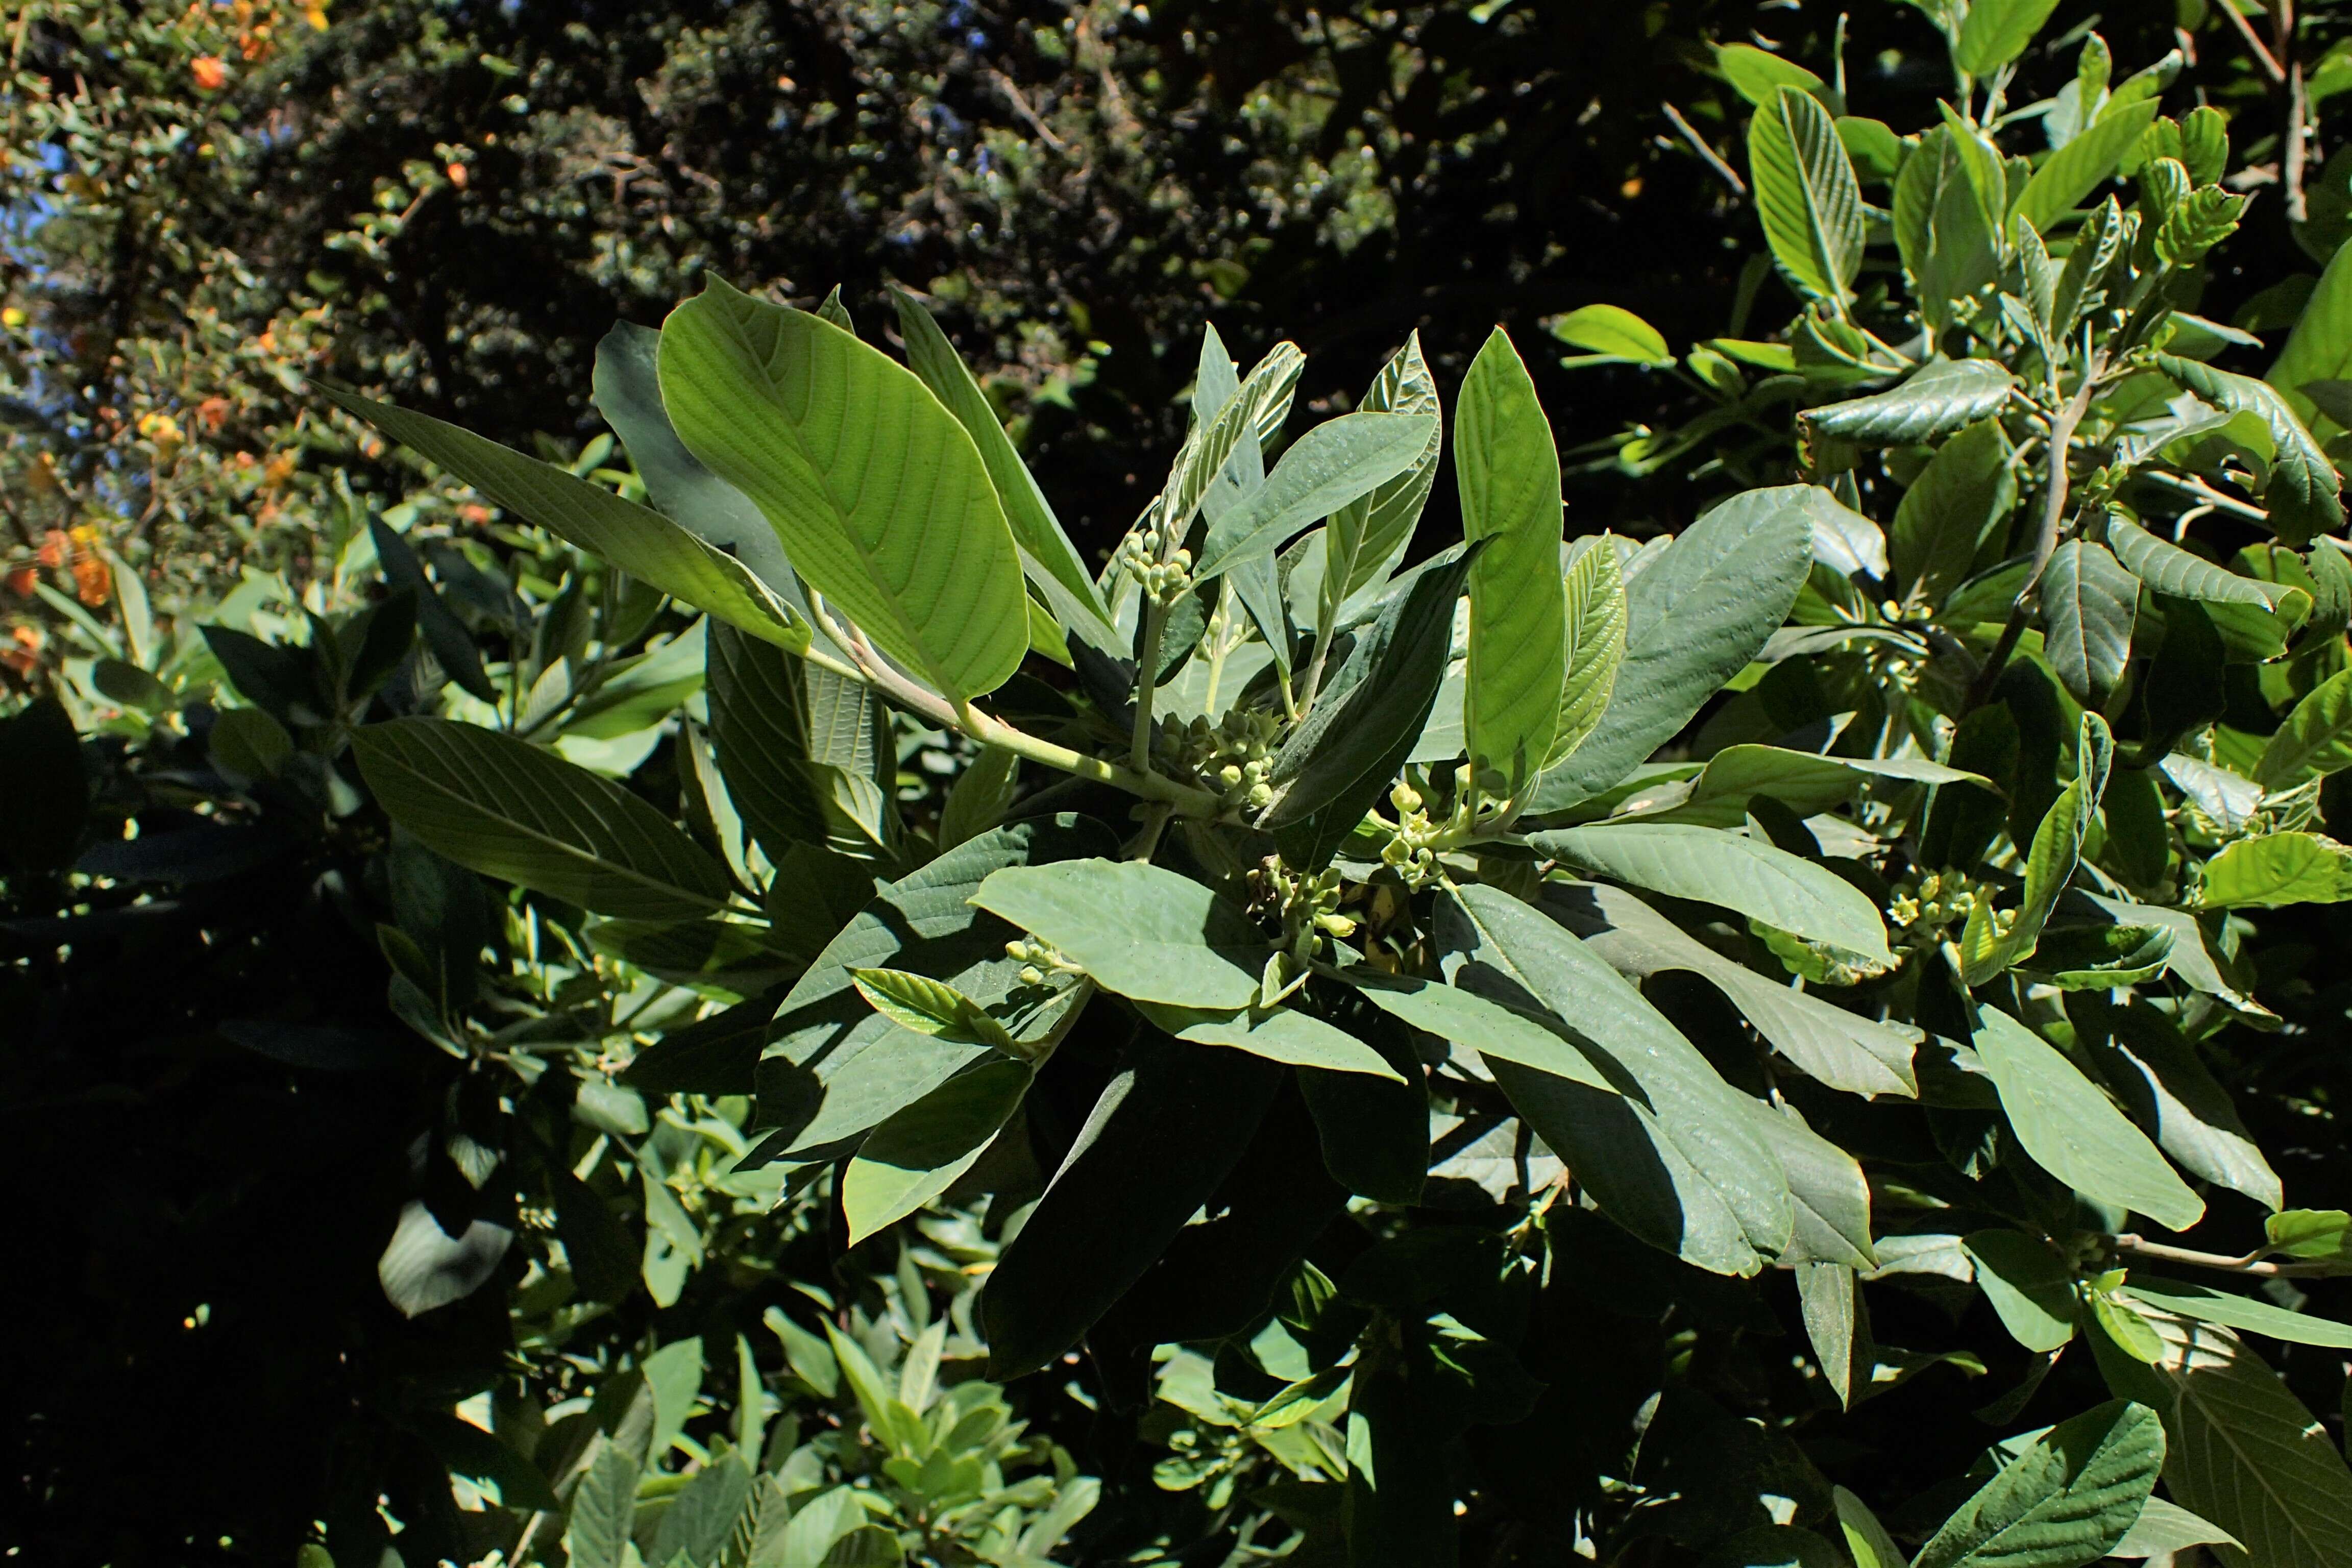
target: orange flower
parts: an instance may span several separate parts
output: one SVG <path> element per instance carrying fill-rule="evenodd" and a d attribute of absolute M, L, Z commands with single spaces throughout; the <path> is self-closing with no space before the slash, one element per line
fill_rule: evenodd
<path fill-rule="evenodd" d="M 232 411 L 232 405 L 226 398 L 216 395 L 203 400 L 196 410 L 199 420 L 207 430 L 216 432 L 222 428 Z"/>
<path fill-rule="evenodd" d="M 68 535 L 62 530 L 51 529 L 46 531 L 37 557 L 41 566 L 55 568 L 64 563 L 69 548 Z"/>
<path fill-rule="evenodd" d="M 206 91 L 216 91 L 226 86 L 227 71 L 226 65 L 218 57 L 207 55 L 196 58 L 191 64 L 191 74 L 198 88 Z"/>
<path fill-rule="evenodd" d="M 6 590 L 15 596 L 28 597 L 32 595 L 37 582 L 37 573 L 35 567 L 24 566 L 8 573 L 5 580 Z"/>
<path fill-rule="evenodd" d="M 112 584 L 110 569 L 103 560 L 93 554 L 85 553 L 78 557 L 71 570 L 77 584 L 77 596 L 84 605 L 95 607 L 106 604 L 111 595 Z"/>
<path fill-rule="evenodd" d="M 281 452 L 271 457 L 264 468 L 264 482 L 271 487 L 282 486 L 290 479 L 296 470 L 296 461 L 293 454 Z"/>
<path fill-rule="evenodd" d="M 467 166 L 461 163 L 452 162 L 446 165 L 446 174 L 453 185 L 461 190 L 467 188 L 468 178 Z"/>
<path fill-rule="evenodd" d="M 11 629 L 9 645 L 0 648 L 0 663 L 22 675 L 29 674 L 34 668 L 44 639 L 40 630 L 28 625 L 19 625 Z"/>
<path fill-rule="evenodd" d="M 492 517 L 488 508 L 477 503 L 467 503 L 457 507 L 458 514 L 463 521 L 476 526 L 487 525 Z"/>

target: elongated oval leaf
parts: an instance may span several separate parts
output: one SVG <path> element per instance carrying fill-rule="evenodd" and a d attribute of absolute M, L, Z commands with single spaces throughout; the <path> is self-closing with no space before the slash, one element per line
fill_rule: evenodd
<path fill-rule="evenodd" d="M 1266 940 L 1242 912 L 1192 879 L 1149 864 L 1086 858 L 1043 866 L 1012 866 L 989 876 L 971 902 L 1050 943 L 1078 963 L 1103 989 L 1135 999 L 1180 1006 L 1228 1010 L 1250 1006 L 1256 995 L 1267 951 Z"/>
<path fill-rule="evenodd" d="M 1599 724 L 1576 752 L 1540 778 L 1528 809 L 1538 814 L 1565 809 L 1621 781 L 1685 725 L 1701 706 L 1755 656 L 1786 616 L 1811 568 L 1813 549 L 1806 486 L 1788 486 L 1748 491 L 1703 515 L 1629 584 L 1627 646 L 1609 703 Z"/>
<path fill-rule="evenodd" d="M 1895 195 L 1895 228 L 1904 268 L 1912 279 L 1922 316 L 1938 331 L 1948 323 L 1954 300 L 1969 297 L 1992 280 L 1999 270 L 1998 222 L 1970 174 L 1969 148 L 1950 128 L 1939 126 L 1927 131 L 1898 173 Z"/>
<path fill-rule="evenodd" d="M 1469 576 L 1471 626 L 1465 713 L 1465 733 L 1474 770 L 1494 769 L 1504 776 L 1498 797 L 1514 797 L 1543 765 L 1557 727 L 1563 681 L 1565 591 L 1558 567 L 1562 510 L 1559 461 L 1551 434 L 1530 378 L 1507 335 L 1498 327 L 1483 346 L 1465 381 L 1457 413 L 1454 459 L 1466 540 L 1484 545 Z"/>
<path fill-rule="evenodd" d="M 1033 1078 L 1028 1065 L 996 1055 L 979 1061 L 880 1123 L 866 1139 L 842 1177 L 841 1198 L 853 1245 L 936 1199 L 976 1161 L 1019 1107 Z"/>
<path fill-rule="evenodd" d="M 2185 1230 L 2203 1215 L 2204 1205 L 2142 1132 L 2060 1052 L 2026 1026 L 1992 1007 L 1980 1008 L 1972 1043 L 2000 1093 L 2001 1105 L 2027 1153 L 2049 1173 L 2086 1194 L 2147 1215 L 2173 1230 Z"/>
<path fill-rule="evenodd" d="M 1627 596 L 1615 550 L 1605 536 L 1580 553 L 1566 574 L 1564 678 L 1559 718 L 1544 765 L 1547 770 L 1568 759 L 1597 729 L 1607 708 L 1623 658 L 1629 610 Z"/>
<path fill-rule="evenodd" d="M 2103 1350 L 2099 1361 L 2112 1388 L 2155 1404 L 2165 1418 L 2169 1447 L 2163 1476 L 2173 1499 L 2243 1542 L 2243 1554 L 2224 1551 L 2222 1560 L 2266 1568 L 2330 1568 L 2352 1559 L 2352 1474 L 2329 1434 L 2262 1359 L 2229 1329 L 2150 1307 L 2140 1314 L 2163 1344 L 2155 1364 L 2118 1363 L 2121 1358 Z"/>
<path fill-rule="evenodd" d="M 2281 831 L 2237 840 L 2216 854 L 2204 868 L 2203 902 L 2204 908 L 2283 907 L 2305 903 L 2334 903 L 2352 898 L 2352 848 L 2319 834 L 2301 831 Z"/>
<path fill-rule="evenodd" d="M 1999 421 L 1989 419 L 1964 427 L 1944 443 L 1904 495 L 1889 539 L 1889 555 L 1897 579 L 1907 594 L 1928 606 L 1939 605 L 1949 591 L 1967 579 L 1984 540 L 2014 507 L 2017 489 L 2012 449 Z"/>
<path fill-rule="evenodd" d="M 1693 938 L 1630 892 L 1597 883 L 1555 887 L 1548 907 L 1591 948 L 1622 973 L 1641 978 L 1672 968 L 1698 973 L 1718 988 L 1772 1047 L 1802 1072 L 1829 1087 L 1866 1097 L 1888 1094 L 1907 1098 L 1918 1093 L 1914 1060 L 1922 1035 L 1916 1027 L 1871 1019 L 1772 979 L 1722 955 Z"/>
<path fill-rule="evenodd" d="M 2142 1405 L 2116 1400 L 2063 1422 L 2035 1440 L 1947 1521 L 1915 1560 L 1914 1568 L 2078 1568 L 2105 1555 L 2124 1538 L 2140 1513 L 2165 1464 L 2166 1433 L 2157 1412 Z"/>
<path fill-rule="evenodd" d="M 1922 367 L 1898 386 L 1888 391 L 1808 410 L 1802 416 L 1815 432 L 1867 446 L 1892 446 L 1922 442 L 1991 416 L 2001 409 L 2015 385 L 2014 378 L 2005 367 L 1990 360 L 1939 361 Z"/>
<path fill-rule="evenodd" d="M 1983 984 L 2008 967 L 2033 956 L 2043 926 L 2079 866 L 2082 847 L 2100 805 L 2111 764 L 2113 745 L 2111 731 L 2096 713 L 2085 712 L 2078 732 L 2077 775 L 2064 786 L 2035 828 L 2028 856 L 2022 901 L 2002 928 L 1996 930 L 1991 904 L 1981 899 L 1971 911 L 1962 938 L 1963 981 L 1969 985 Z"/>
<path fill-rule="evenodd" d="M 2276 451 L 2263 493 L 2272 528 L 2288 543 L 2299 545 L 2318 535 L 2340 530 L 2345 521 L 2340 476 L 2286 398 L 2273 384 L 2161 353 L 2154 360 L 2163 373 L 2218 407 L 2257 414 L 2270 433 Z"/>
<path fill-rule="evenodd" d="M 1439 430 L 1435 414 L 1359 411 L 1315 426 L 1286 451 L 1260 489 L 1234 511 L 1212 523 L 1195 574 L 1204 580 L 1217 575 L 1237 560 L 1277 548 L 1296 533 L 1404 474 L 1418 462 Z"/>
<path fill-rule="evenodd" d="M 666 594 L 761 638 L 799 653 L 809 646 L 810 629 L 740 562 L 669 519 L 550 464 L 525 456 L 453 426 L 320 383 L 321 394 L 468 483 L 495 503 L 590 552 Z"/>
<path fill-rule="evenodd" d="M 2124 1289 L 2135 1299 L 2179 1315 L 2293 1342 L 2352 1350 L 2352 1326 L 2310 1314 L 2288 1310 L 2267 1301 L 2200 1285 L 2144 1277 L 2136 1273 Z"/>
<path fill-rule="evenodd" d="M 1125 651 L 1097 586 L 998 418 L 992 405 L 928 310 L 910 294 L 894 285 L 891 290 L 910 368 L 971 437 L 998 498 L 1020 552 L 1024 575 L 1046 598 L 1059 624 L 1105 652 L 1118 656 Z"/>
<path fill-rule="evenodd" d="M 1018 554 L 988 474 L 970 435 L 910 372 L 820 318 L 754 300 L 713 279 L 703 294 L 676 309 L 664 324 L 658 361 L 664 403 L 681 440 L 703 464 L 751 497 L 777 531 L 803 580 L 839 606 L 879 647 L 954 699 L 985 694 L 1007 679 L 1027 649 L 1026 618 Z"/>
<path fill-rule="evenodd" d="M 2154 99 L 2124 106 L 2116 112 L 2105 115 L 2055 152 L 2032 174 L 2017 202 L 2016 213 L 2026 217 L 2038 233 L 2046 233 L 2084 201 L 2097 185 L 2114 173 L 2155 118 L 2158 105 Z"/>
<path fill-rule="evenodd" d="M 2269 790 L 2284 790 L 2352 765 L 2352 669 L 2333 674 L 2303 697 L 2267 742 L 2254 769 L 2254 781 Z"/>
<path fill-rule="evenodd" d="M 1624 1091 L 1615 1096 L 1504 1060 L 1489 1062 L 1497 1081 L 1536 1133 L 1570 1163 L 1604 1211 L 1643 1240 L 1717 1273 L 1750 1274 L 1788 1246 L 1795 1222 L 1786 1176 L 1748 1122 L 1739 1095 L 1635 989 L 1551 918 L 1497 889 L 1475 884 L 1458 889 L 1440 905 L 1439 939 L 1452 982 L 1504 1004 L 1542 1007 L 1568 1026 L 1585 1056 Z"/>
<path fill-rule="evenodd" d="M 1329 625 L 1348 600 L 1380 578 L 1405 549 L 1433 486 L 1443 442 L 1442 426 L 1433 426 L 1424 449 L 1406 469 L 1333 512 L 1326 533 L 1320 625 Z M 1382 369 L 1357 407 L 1361 410 L 1440 416 L 1440 403 L 1433 378 L 1424 362 L 1417 331 Z"/>
<path fill-rule="evenodd" d="M 2052 556 L 2041 584 L 2041 602 L 2045 628 L 2045 651 L 2052 666 L 2073 696 L 2090 708 L 2099 708 L 2121 679 L 2128 660 L 2140 584 L 2105 546 L 2092 541 L 2069 540 Z"/>
<path fill-rule="evenodd" d="M 2291 590 L 2282 585 L 2240 575 L 2158 537 L 2120 514 L 2110 514 L 2106 523 L 2106 541 L 2117 560 L 2134 575 L 2157 592 L 2208 603 L 2248 605 L 2274 609 Z"/>
<path fill-rule="evenodd" d="M 1826 868 L 1752 838 L 1708 827 L 1626 822 L 1530 834 L 1528 843 L 1539 852 L 1601 876 L 1664 894 L 1731 908 L 1774 927 L 1891 963 L 1884 919 L 1866 895 Z"/>
<path fill-rule="evenodd" d="M 1137 1008 L 1153 1026 L 1182 1040 L 1197 1044 L 1229 1047 L 1291 1066 L 1373 1076 L 1402 1083 L 1402 1077 L 1371 1047 L 1313 1015 L 1288 1006 L 1228 1011 L 1170 1006 L 1141 1001 Z"/>
<path fill-rule="evenodd" d="M 1603 1093 L 1619 1093 L 1617 1086 L 1601 1072 L 1559 1026 L 1547 1017 L 1461 988 L 1427 980 L 1389 975 L 1369 968 L 1357 968 L 1344 975 L 1377 1006 L 1414 1027 L 1479 1052 L 1484 1057 L 1513 1062 L 1574 1081 Z"/>
<path fill-rule="evenodd" d="M 698 919 L 724 906 L 729 889 L 724 870 L 653 807 L 616 784 L 530 744 L 476 726 L 427 718 L 404 718 L 361 728 L 352 742 L 362 773 L 389 816 L 436 852 L 458 864 L 610 916 L 665 920 Z"/>
<path fill-rule="evenodd" d="M 2292 332 L 2265 377 L 2316 435 L 2326 436 L 2337 427 L 2302 389 L 2312 383 L 2347 379 L 2352 373 L 2352 263 L 2339 245 L 2297 319 Z"/>
<path fill-rule="evenodd" d="M 1973 1232 L 1963 1243 L 1976 1268 L 1976 1280 L 2012 1338 L 2027 1350 L 2042 1354 L 2054 1351 L 2072 1341 L 2075 1331 L 2076 1306 L 2074 1272 L 2053 1248 L 2027 1234 L 2009 1228 Z"/>
<path fill-rule="evenodd" d="M 1802 292 L 1845 306 L 1865 241 L 1863 205 L 1853 167 L 1831 116 L 1813 97 L 1801 88 L 1783 85 L 1756 113 L 1749 125 L 1749 164 L 1759 215 L 1769 246 L 1785 276 Z"/>

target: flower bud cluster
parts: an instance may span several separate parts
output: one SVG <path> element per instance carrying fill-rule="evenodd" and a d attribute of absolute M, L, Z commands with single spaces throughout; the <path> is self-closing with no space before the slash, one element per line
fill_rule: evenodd
<path fill-rule="evenodd" d="M 1136 580 L 1146 595 L 1162 605 L 1172 604 L 1192 587 L 1192 553 L 1187 550 L 1178 549 L 1163 562 L 1162 549 L 1169 541 L 1157 525 L 1147 525 L 1129 534 L 1119 544 L 1116 559 L 1120 569 Z"/>
<path fill-rule="evenodd" d="M 1045 984 L 1052 975 L 1078 975 L 1084 973 L 1083 966 L 1069 958 L 1050 943 L 1036 937 L 1009 941 L 1004 949 L 1007 957 L 1024 963 L 1017 977 L 1022 984 L 1034 986 Z"/>
<path fill-rule="evenodd" d="M 1344 940 L 1355 934 L 1358 922 L 1339 911 L 1345 891 L 1343 873 L 1335 866 L 1312 875 L 1293 871 L 1277 858 L 1269 857 L 1251 877 L 1258 907 L 1271 907 L 1282 920 L 1287 951 L 1303 965 L 1324 936 Z"/>
<path fill-rule="evenodd" d="M 1260 810 L 1272 801 L 1270 774 L 1280 721 L 1276 715 L 1257 710 L 1230 709 L 1215 722 L 1198 715 L 1184 728 L 1173 731 L 1162 744 L 1172 748 L 1177 764 L 1218 792 L 1229 807 Z"/>
<path fill-rule="evenodd" d="M 1905 944 L 1923 949 L 1934 947 L 1956 928 L 1964 924 L 1973 906 L 1988 892 L 1982 883 L 1962 872 L 1948 869 L 1898 881 L 1894 887 L 1887 909 L 1889 920 L 1903 934 Z"/>
<path fill-rule="evenodd" d="M 1436 861 L 1435 843 L 1451 824 L 1432 819 L 1427 811 L 1424 798 L 1409 779 L 1398 781 L 1389 795 L 1399 819 L 1397 832 L 1381 849 L 1382 861 L 1397 871 L 1408 888 L 1417 889 L 1438 880 L 1442 874 Z"/>

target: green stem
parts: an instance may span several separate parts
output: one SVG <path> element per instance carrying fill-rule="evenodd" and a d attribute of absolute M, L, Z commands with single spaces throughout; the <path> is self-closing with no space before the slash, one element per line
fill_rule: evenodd
<path fill-rule="evenodd" d="M 2315 1277 L 2342 1272 L 2342 1266 L 2333 1261 L 2280 1263 L 2263 1260 L 2260 1254 L 2231 1257 L 2147 1241 L 2131 1233 L 2112 1237 L 2115 1251 L 2123 1258 L 2139 1258 L 2255 1277 Z"/>

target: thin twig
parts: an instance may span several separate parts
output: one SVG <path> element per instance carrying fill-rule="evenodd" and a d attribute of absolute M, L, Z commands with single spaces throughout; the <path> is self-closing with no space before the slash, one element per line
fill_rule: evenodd
<path fill-rule="evenodd" d="M 2260 1278 L 2316 1277 L 2341 1272 L 2341 1265 L 2332 1261 L 2281 1263 L 2262 1260 L 2261 1253 L 2234 1257 L 2199 1251 L 2149 1241 L 2131 1233 L 2113 1237 L 2114 1247 L 2119 1256 L 2139 1258 Z"/>
<path fill-rule="evenodd" d="M 2290 66 L 2288 80 L 2287 132 L 2283 160 L 2287 219 L 2299 226 L 2307 220 L 2307 212 L 2304 186 L 2307 153 L 2305 128 L 2309 117 L 2305 78 L 2299 60 Z"/>
<path fill-rule="evenodd" d="M 1066 157 L 1072 156 L 1072 149 L 1046 123 L 1029 102 L 1017 85 L 1002 70 L 992 68 L 989 74 L 992 82 L 1005 97 L 1018 116 L 1032 128 L 1046 144 Z"/>
<path fill-rule="evenodd" d="M 1738 172 L 1717 153 L 1699 132 L 1670 101 L 1662 101 L 1661 107 L 1668 119 L 1706 163 L 1726 181 L 1736 194 L 1743 197 L 1748 195 L 1748 187 Z"/>
<path fill-rule="evenodd" d="M 2219 8 L 2239 31 L 2242 40 L 2263 72 L 2274 85 L 2284 85 L 2288 78 L 2285 70 L 2255 32 L 2247 18 L 2225 0 Z"/>

